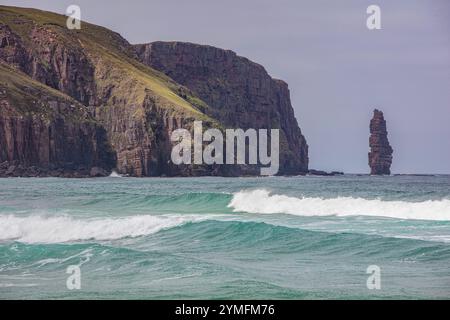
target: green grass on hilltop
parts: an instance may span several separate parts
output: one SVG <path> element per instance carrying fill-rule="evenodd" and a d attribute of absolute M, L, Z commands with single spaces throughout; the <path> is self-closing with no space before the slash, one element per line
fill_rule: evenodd
<path fill-rule="evenodd" d="M 95 81 L 99 91 L 108 87 L 113 87 L 112 97 L 126 100 L 128 104 L 142 105 L 147 95 L 151 95 L 160 107 L 166 108 L 175 113 L 180 113 L 187 116 L 193 116 L 198 119 L 212 120 L 196 107 L 207 108 L 206 104 L 198 98 L 189 94 L 183 97 L 179 97 L 180 86 L 164 74 L 141 63 L 134 58 L 134 52 L 132 46 L 117 33 L 102 27 L 85 22 L 81 23 L 81 30 L 69 30 L 66 26 L 67 16 L 35 9 L 0 6 L 0 22 L 9 26 L 13 32 L 20 36 L 26 46 L 34 50 L 31 34 L 35 27 L 46 29 L 53 41 L 75 51 L 82 50 L 91 60 L 95 68 Z"/>

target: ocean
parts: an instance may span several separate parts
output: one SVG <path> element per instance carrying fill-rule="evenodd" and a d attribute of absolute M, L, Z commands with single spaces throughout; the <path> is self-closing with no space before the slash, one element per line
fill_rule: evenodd
<path fill-rule="evenodd" d="M 431 299 L 450 299 L 450 176 L 385 176 L 381 177 L 345 175 L 332 177 L 306 176 L 302 177 L 228 178 L 211 177 L 197 178 L 137 178 L 113 177 L 93 179 L 27 178 L 0 179 L 0 299 Z M 80 289 L 68 290 L 69 266 L 79 267 Z M 379 289 L 368 288 L 368 266 L 379 267 Z"/>

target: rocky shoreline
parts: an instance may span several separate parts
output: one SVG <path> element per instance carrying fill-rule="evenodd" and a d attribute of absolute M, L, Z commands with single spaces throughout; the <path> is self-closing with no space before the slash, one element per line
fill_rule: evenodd
<path fill-rule="evenodd" d="M 14 162 L 6 162 L 0 163 L 0 178 L 11 178 L 15 177 L 28 178 L 43 178 L 48 177 L 71 178 L 94 178 L 110 176 L 116 170 L 106 170 L 100 167 L 93 167 L 89 169 L 84 167 L 72 168 L 69 166 L 66 168 L 45 168 L 34 166 L 24 166 L 16 161 Z M 311 169 L 308 172 L 300 175 L 319 176 L 340 176 L 344 175 L 344 172 L 335 171 L 329 172 Z M 186 177 L 188 176 L 178 175 L 173 177 Z M 204 175 L 191 175 L 194 176 L 206 176 Z M 251 178 L 251 175 L 247 176 Z"/>
<path fill-rule="evenodd" d="M 0 178 L 15 177 L 29 178 L 36 177 L 49 177 L 72 178 L 87 178 L 104 177 L 109 176 L 112 172 L 99 167 L 93 167 L 89 169 L 84 167 L 72 168 L 44 168 L 36 166 L 25 166 L 17 162 L 4 162 L 0 164 Z"/>

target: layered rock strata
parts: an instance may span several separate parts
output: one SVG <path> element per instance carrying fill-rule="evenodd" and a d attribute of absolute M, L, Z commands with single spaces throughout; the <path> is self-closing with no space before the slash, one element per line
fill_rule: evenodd
<path fill-rule="evenodd" d="M 0 6 L 0 176 L 96 176 L 108 174 L 114 167 L 118 173 L 141 177 L 145 176 L 250 175 L 260 172 L 243 166 L 174 165 L 169 159 L 174 143 L 170 141 L 171 131 L 180 128 L 191 130 L 195 120 L 202 120 L 205 127 L 229 128 L 280 129 L 281 155 L 280 174 L 306 174 L 308 167 L 308 147 L 295 118 L 289 99 L 289 90 L 284 82 L 270 78 L 262 67 L 225 50 L 194 45 L 185 52 L 165 50 L 163 44 L 157 51 L 151 50 L 151 59 L 145 58 L 150 50 L 145 46 L 132 46 L 118 34 L 107 29 L 83 22 L 81 30 L 67 30 L 65 16 L 39 10 Z M 171 62 L 187 61 L 171 72 Z"/>

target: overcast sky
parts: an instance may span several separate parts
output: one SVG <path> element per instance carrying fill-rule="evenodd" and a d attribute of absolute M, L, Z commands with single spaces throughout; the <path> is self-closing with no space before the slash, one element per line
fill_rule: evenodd
<path fill-rule="evenodd" d="M 5 1 L 0 4 L 33 7 L 63 13 L 69 4 L 78 4 L 82 10 L 82 19 L 117 31 L 132 43 L 142 43 L 160 40 L 176 40 L 208 44 L 232 50 L 264 66 L 272 76 L 288 82 L 295 112 L 301 128 L 310 146 L 310 168 L 360 173 L 368 173 L 367 155 L 368 151 L 369 123 L 374 107 L 383 110 L 388 123 L 389 137 L 394 150 L 393 173 L 450 173 L 450 1 L 446 0 L 372 0 L 325 1 L 315 0 L 297 0 L 283 1 L 265 0 L 241 1 L 192 0 L 188 1 L 162 0 L 111 1 L 103 0 L 73 0 Z M 374 3 L 381 7 L 382 30 L 368 30 L 366 26 L 366 8 Z"/>

